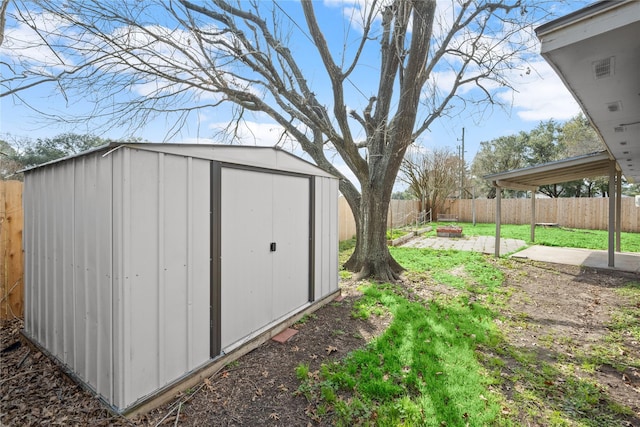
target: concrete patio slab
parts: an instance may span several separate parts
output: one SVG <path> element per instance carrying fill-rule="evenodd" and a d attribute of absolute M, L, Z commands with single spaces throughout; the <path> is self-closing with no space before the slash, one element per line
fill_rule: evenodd
<path fill-rule="evenodd" d="M 529 259 L 545 262 L 574 265 L 579 265 L 587 267 L 605 269 L 613 269 L 637 273 L 640 274 L 640 253 L 616 252 L 614 256 L 614 268 L 608 266 L 608 252 L 601 250 L 590 250 L 586 249 L 554 247 L 534 245 L 512 255 L 511 257 Z"/>
<path fill-rule="evenodd" d="M 446 237 L 421 237 L 410 240 L 401 246 L 405 247 L 463 250 L 479 252 L 489 254 L 495 254 L 495 237 L 491 236 L 464 236 L 460 238 Z M 500 243 L 501 247 L 501 253 L 508 254 L 519 250 L 527 246 L 523 240 L 513 239 L 501 239 Z"/>
<path fill-rule="evenodd" d="M 524 240 L 510 239 L 501 239 L 501 254 L 510 254 L 515 258 L 529 259 L 544 262 L 583 266 L 592 268 L 611 269 L 608 265 L 608 251 L 571 248 L 554 247 L 535 245 L 528 247 Z M 473 251 L 493 255 L 495 251 L 495 236 L 470 236 L 459 238 L 431 237 L 424 237 L 414 238 L 401 246 L 408 247 Z M 640 274 L 640 253 L 616 252 L 613 269 Z"/>

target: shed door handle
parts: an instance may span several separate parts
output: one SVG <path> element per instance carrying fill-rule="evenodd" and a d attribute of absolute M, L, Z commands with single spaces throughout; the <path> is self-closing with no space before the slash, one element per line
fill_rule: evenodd
<path fill-rule="evenodd" d="M 270 245 L 270 250 L 271 252 L 275 252 L 276 250 L 276 242 L 271 242 Z"/>

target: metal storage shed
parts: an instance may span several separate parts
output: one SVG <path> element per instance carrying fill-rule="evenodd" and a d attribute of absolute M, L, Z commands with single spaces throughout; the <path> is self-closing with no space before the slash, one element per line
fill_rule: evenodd
<path fill-rule="evenodd" d="M 330 300 L 338 291 L 337 179 L 302 159 L 275 148 L 216 145 L 138 144 L 113 144 L 25 171 L 24 203 L 25 293 L 25 335 L 65 366 L 73 374 L 118 412 L 129 412 L 252 340 L 318 303 Z"/>

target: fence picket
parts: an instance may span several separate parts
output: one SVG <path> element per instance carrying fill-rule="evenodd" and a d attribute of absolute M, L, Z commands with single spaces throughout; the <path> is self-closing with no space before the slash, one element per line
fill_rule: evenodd
<path fill-rule="evenodd" d="M 10 319 L 22 317 L 23 313 L 23 261 L 22 240 L 23 220 L 22 197 L 22 182 L 16 181 L 0 181 L 0 271 L 2 275 L 0 282 L 0 319 Z"/>

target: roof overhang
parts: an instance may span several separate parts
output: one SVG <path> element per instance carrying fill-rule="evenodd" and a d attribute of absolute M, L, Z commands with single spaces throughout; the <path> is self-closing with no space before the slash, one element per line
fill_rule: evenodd
<path fill-rule="evenodd" d="M 608 175 L 612 160 L 608 152 L 604 151 L 595 153 L 561 160 L 540 165 L 484 176 L 484 179 L 491 181 L 494 186 L 504 188 L 528 191 L 534 191 L 540 186 Z"/>
<path fill-rule="evenodd" d="M 601 1 L 539 27 L 536 33 L 541 42 L 541 54 L 555 70 L 584 111 L 607 147 L 612 158 L 616 160 L 625 178 L 631 182 L 640 182 L 640 2 L 633 0 L 618 1 Z"/>

